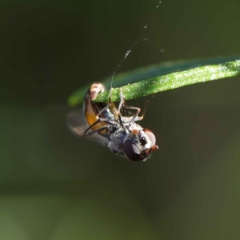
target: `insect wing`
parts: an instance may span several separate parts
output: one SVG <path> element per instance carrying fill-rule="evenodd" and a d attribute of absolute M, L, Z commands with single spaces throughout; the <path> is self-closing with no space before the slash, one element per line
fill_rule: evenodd
<path fill-rule="evenodd" d="M 83 137 L 84 137 L 84 131 L 87 129 L 88 125 L 85 119 L 81 110 L 71 111 L 67 116 L 67 125 L 71 132 L 78 136 Z M 108 142 L 106 138 L 101 135 L 97 134 L 86 136 L 85 139 L 90 139 L 101 144 L 102 144 L 106 145 Z"/>
<path fill-rule="evenodd" d="M 78 136 L 83 136 L 83 134 L 85 130 L 88 126 L 86 121 L 81 110 L 71 111 L 67 116 L 67 124 L 69 128 L 71 131 L 72 132 Z"/>

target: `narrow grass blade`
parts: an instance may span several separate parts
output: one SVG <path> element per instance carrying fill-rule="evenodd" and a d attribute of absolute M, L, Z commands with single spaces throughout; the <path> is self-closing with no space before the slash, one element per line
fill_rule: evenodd
<path fill-rule="evenodd" d="M 216 80 L 229 77 L 232 77 L 240 74 L 240 56 L 220 58 L 172 62 L 174 63 L 169 62 L 142 68 L 129 72 L 116 75 L 114 82 L 114 86 L 121 86 L 125 100 L 127 100 L 144 96 L 154 94 L 158 92 L 169 90 L 188 85 L 198 83 Z M 70 106 L 75 106 L 83 101 L 84 95 L 89 86 L 78 90 L 71 95 L 68 101 Z M 99 95 L 96 101 L 101 102 L 108 102 L 108 92 L 104 93 Z M 114 88 L 112 92 L 112 101 L 119 101 L 119 88 Z M 103 83 L 110 79 L 104 79 Z M 128 84 L 129 85 L 123 86 L 124 84 Z"/>

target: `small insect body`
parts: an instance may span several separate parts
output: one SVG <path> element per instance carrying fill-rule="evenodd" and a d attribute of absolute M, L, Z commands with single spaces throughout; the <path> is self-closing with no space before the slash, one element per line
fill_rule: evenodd
<path fill-rule="evenodd" d="M 106 146 L 108 142 L 108 137 L 109 133 L 107 133 L 107 124 L 103 121 L 99 121 L 100 118 L 107 119 L 113 119 L 112 114 L 108 106 L 108 104 L 104 103 L 94 103 L 93 101 L 99 93 L 105 91 L 105 85 L 98 83 L 93 83 L 85 94 L 82 111 L 80 110 L 70 112 L 67 117 L 67 123 L 70 130 L 75 134 L 82 137 L 85 136 L 86 129 L 92 129 L 88 133 L 89 138 L 96 140 Z"/>
<path fill-rule="evenodd" d="M 123 129 L 120 125 L 112 135 L 111 133 L 109 144 L 108 142 L 108 147 L 115 153 L 123 155 L 133 161 L 144 161 L 150 158 L 152 152 L 158 149 L 158 145 L 155 145 L 156 140 L 154 134 L 148 129 L 144 129 L 138 124 L 134 123 L 130 125 L 123 123 L 126 126 Z"/>
<path fill-rule="evenodd" d="M 83 110 L 85 118 L 89 126 L 91 126 L 92 134 L 96 131 L 96 133 L 103 135 L 107 129 L 107 123 L 99 120 L 100 118 L 105 119 L 113 119 L 113 116 L 109 108 L 109 104 L 103 103 L 96 103 L 92 101 L 97 97 L 97 95 L 105 91 L 105 86 L 102 84 L 97 82 L 92 84 L 85 95 L 83 107 Z M 102 132 L 99 130 L 103 128 Z"/>
<path fill-rule="evenodd" d="M 88 126 L 83 133 L 79 134 L 79 127 L 72 128 L 73 131 L 79 135 L 86 136 L 94 135 L 98 137 L 100 141 L 114 153 L 124 156 L 133 161 L 144 161 L 151 157 L 152 152 L 158 149 L 155 136 L 149 129 L 143 128 L 135 122 L 142 120 L 145 114 L 149 100 L 146 102 L 142 116 L 138 116 L 141 110 L 140 108 L 125 105 L 125 100 L 121 91 L 121 100 L 117 109 L 113 102 L 105 103 L 92 102 L 101 92 L 105 91 L 105 86 L 101 83 L 93 83 L 90 87 L 85 96 L 83 108 L 84 115 Z M 123 116 L 122 112 L 131 112 L 132 114 L 125 116 Z"/>

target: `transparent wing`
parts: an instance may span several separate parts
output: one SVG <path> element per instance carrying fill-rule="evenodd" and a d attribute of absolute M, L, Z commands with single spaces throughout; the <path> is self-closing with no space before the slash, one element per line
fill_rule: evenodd
<path fill-rule="evenodd" d="M 72 132 L 78 136 L 83 136 L 84 131 L 86 130 L 88 126 L 83 114 L 82 110 L 79 110 L 81 109 L 70 112 L 67 116 L 67 124 L 69 128 Z"/>
<path fill-rule="evenodd" d="M 103 135 L 96 134 L 85 136 L 83 135 L 84 131 L 88 128 L 88 125 L 86 121 L 83 113 L 81 109 L 79 109 L 69 113 L 67 116 L 67 125 L 71 132 L 72 132 L 76 135 L 81 137 L 85 137 L 86 139 L 90 139 L 95 141 L 101 144 L 106 145 L 107 145 L 108 141 L 108 139 L 107 138 L 102 136 Z"/>

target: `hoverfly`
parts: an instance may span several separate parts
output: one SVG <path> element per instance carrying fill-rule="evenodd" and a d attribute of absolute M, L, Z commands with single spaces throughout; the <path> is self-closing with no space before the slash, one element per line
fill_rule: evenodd
<path fill-rule="evenodd" d="M 83 136 L 87 136 L 94 135 L 106 146 L 114 153 L 124 156 L 133 161 L 144 161 L 151 157 L 152 152 L 158 149 L 155 136 L 149 129 L 143 128 L 135 122 L 142 120 L 145 114 L 149 100 L 146 103 L 143 111 L 143 115 L 139 116 L 141 109 L 139 108 L 125 105 L 125 100 L 121 91 L 121 100 L 117 109 L 113 102 L 105 103 L 92 102 L 101 92 L 105 91 L 105 87 L 103 84 L 96 82 L 91 85 L 85 96 L 83 108 L 83 112 L 88 126 L 84 131 L 80 123 L 77 119 L 76 114 L 69 114 L 68 119 L 72 131 L 78 135 Z M 125 112 L 127 115 L 122 114 Z"/>

